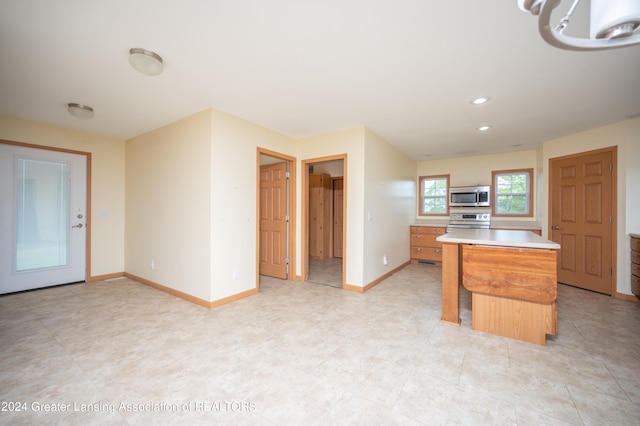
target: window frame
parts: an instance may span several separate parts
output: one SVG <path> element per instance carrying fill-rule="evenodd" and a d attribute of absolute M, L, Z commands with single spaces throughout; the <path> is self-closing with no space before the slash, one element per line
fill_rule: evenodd
<path fill-rule="evenodd" d="M 534 217 L 534 200 L 533 196 L 534 188 L 534 172 L 533 168 L 526 168 L 524 169 L 516 169 L 492 171 L 492 183 L 493 187 L 492 204 L 492 217 Z M 528 206 L 528 213 L 500 213 L 497 211 L 498 207 L 498 189 L 497 180 L 498 176 L 509 175 L 517 175 L 520 174 L 527 174 L 528 176 L 527 183 L 528 181 L 526 199 Z"/>
<path fill-rule="evenodd" d="M 419 200 L 418 205 L 418 216 L 427 217 L 438 217 L 449 216 L 449 202 L 448 202 L 450 190 L 450 174 L 442 174 L 440 175 L 431 175 L 419 176 L 418 181 L 418 196 Z M 424 179 L 425 180 L 436 180 L 439 179 L 446 179 L 445 209 L 445 213 L 423 213 L 424 201 L 424 197 L 422 189 Z"/>

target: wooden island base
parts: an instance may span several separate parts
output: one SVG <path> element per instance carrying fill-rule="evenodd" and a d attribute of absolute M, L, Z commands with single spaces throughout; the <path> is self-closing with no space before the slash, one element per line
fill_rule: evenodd
<path fill-rule="evenodd" d="M 539 303 L 504 297 L 494 296 L 478 293 L 472 293 L 472 329 L 541 345 L 546 345 L 546 334 L 555 335 L 557 328 L 557 303 Z"/>
<path fill-rule="evenodd" d="M 466 243 L 452 237 L 443 236 L 442 322 L 459 325 L 459 286 L 463 285 L 466 289 L 472 292 L 472 329 L 545 346 L 547 334 L 555 334 L 558 326 L 557 315 L 557 250 L 554 243 L 548 242 L 537 236 L 531 241 L 525 236 L 524 247 L 518 245 L 518 239 L 514 242 L 505 241 L 511 246 L 500 245 L 506 234 L 484 233 L 478 244 Z M 482 244 L 490 237 L 498 238 L 498 243 L 492 245 Z M 524 237 L 520 233 L 512 237 Z"/>

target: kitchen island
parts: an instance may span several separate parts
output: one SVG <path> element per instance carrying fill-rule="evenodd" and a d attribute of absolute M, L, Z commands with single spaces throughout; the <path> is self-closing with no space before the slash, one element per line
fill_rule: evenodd
<path fill-rule="evenodd" d="M 546 334 L 554 334 L 557 330 L 557 251 L 561 246 L 529 231 L 478 229 L 455 229 L 435 239 L 443 244 L 442 277 L 442 322 L 459 325 L 459 285 L 472 292 L 472 329 L 543 345 L 546 343 Z"/>

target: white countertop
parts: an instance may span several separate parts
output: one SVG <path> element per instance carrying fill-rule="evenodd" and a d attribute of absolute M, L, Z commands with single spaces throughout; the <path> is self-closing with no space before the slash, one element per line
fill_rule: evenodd
<path fill-rule="evenodd" d="M 436 238 L 436 240 L 445 243 L 455 243 L 485 245 L 527 248 L 546 249 L 560 249 L 560 245 L 552 241 L 547 240 L 532 232 L 520 230 L 503 230 L 481 229 L 456 229 Z"/>

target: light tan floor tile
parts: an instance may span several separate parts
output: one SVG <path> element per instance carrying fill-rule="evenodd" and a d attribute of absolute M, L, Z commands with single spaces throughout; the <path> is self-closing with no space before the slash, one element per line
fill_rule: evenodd
<path fill-rule="evenodd" d="M 460 291 L 460 327 L 440 323 L 441 270 L 438 266 L 411 264 L 363 294 L 327 286 L 261 277 L 259 294 L 210 310 L 127 279 L 53 288 L 0 297 L 0 401 L 114 406 L 114 412 L 0 412 L 2 424 L 235 424 L 239 425 L 338 424 L 576 424 L 640 424 L 640 374 L 636 364 L 640 358 L 639 305 L 565 286 L 559 288 L 559 332 L 542 347 L 471 330 L 471 296 L 464 288 Z M 166 412 L 117 410 L 122 404 L 180 407 Z M 228 404 L 242 404 L 250 409 L 232 410 Z"/>

